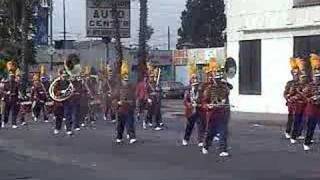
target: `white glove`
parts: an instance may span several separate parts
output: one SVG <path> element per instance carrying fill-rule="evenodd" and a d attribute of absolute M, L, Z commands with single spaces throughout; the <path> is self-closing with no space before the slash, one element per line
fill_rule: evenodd
<path fill-rule="evenodd" d="M 149 97 L 148 99 L 148 103 L 152 103 L 152 101 Z"/>
<path fill-rule="evenodd" d="M 118 101 L 118 105 L 122 105 L 122 101 Z"/>

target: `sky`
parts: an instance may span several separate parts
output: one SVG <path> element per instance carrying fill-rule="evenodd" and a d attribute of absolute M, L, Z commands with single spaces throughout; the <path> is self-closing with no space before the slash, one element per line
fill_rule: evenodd
<path fill-rule="evenodd" d="M 181 13 L 184 9 L 186 0 L 149 0 L 149 20 L 148 24 L 154 28 L 155 32 L 152 37 L 149 43 L 153 48 L 167 49 L 167 45 L 168 37 L 167 39 L 168 26 L 170 26 L 171 32 L 171 48 L 175 48 L 177 40 L 177 31 L 180 26 L 181 21 L 180 20 Z M 86 32 L 85 27 L 86 23 L 86 0 L 66 0 L 66 28 L 68 33 L 67 36 L 68 39 L 77 40 L 86 40 Z M 139 14 L 139 5 L 138 0 L 131 0 L 131 39 L 123 39 L 123 42 L 127 45 L 133 45 L 137 44 L 138 40 Z M 63 8 L 62 4 L 63 0 L 54 0 L 53 24 L 54 28 L 54 39 L 63 39 Z"/>

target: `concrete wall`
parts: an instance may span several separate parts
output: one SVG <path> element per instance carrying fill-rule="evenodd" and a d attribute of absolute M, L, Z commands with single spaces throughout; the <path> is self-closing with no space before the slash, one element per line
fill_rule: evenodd
<path fill-rule="evenodd" d="M 293 4 L 291 0 L 270 0 L 266 1 L 248 0 L 226 0 L 227 23 L 227 35 L 228 39 L 227 46 L 227 53 L 229 57 L 234 57 L 239 65 L 239 41 L 244 40 L 261 39 L 261 58 L 262 68 L 261 72 L 262 78 L 262 95 L 239 95 L 239 75 L 237 74 L 235 78 L 229 81 L 234 85 L 234 89 L 231 94 L 231 101 L 236 107 L 233 109 L 237 111 L 252 112 L 275 113 L 286 113 L 287 111 L 282 95 L 286 81 L 290 80 L 289 58 L 293 56 L 293 50 L 294 44 L 293 40 L 294 36 L 304 36 L 320 34 L 320 6 L 307 7 L 301 8 L 293 8 Z"/>

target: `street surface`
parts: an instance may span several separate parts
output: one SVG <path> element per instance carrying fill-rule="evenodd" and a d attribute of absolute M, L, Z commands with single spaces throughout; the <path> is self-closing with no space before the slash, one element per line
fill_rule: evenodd
<path fill-rule="evenodd" d="M 230 151 L 232 156 L 227 158 L 220 158 L 215 148 L 211 149 L 209 155 L 202 155 L 193 138 L 193 145 L 186 147 L 180 145 L 184 130 L 184 119 L 181 115 L 183 109 L 181 101 L 167 99 L 164 103 L 163 115 L 167 127 L 164 131 L 141 130 L 141 121 L 137 127 L 137 134 L 138 140 L 137 144 L 130 145 L 126 142 L 120 145 L 114 143 L 115 128 L 113 124 L 99 119 L 96 127 L 88 127 L 70 137 L 62 133 L 56 136 L 53 135 L 52 123 L 32 122 L 26 127 L 19 127 L 19 129 L 0 129 L 0 180 L 15 180 L 19 179 L 30 180 L 153 180 L 287 180 L 320 180 L 320 145 L 316 144 L 311 152 L 305 153 L 302 148 L 302 144 L 290 145 L 288 141 L 283 138 L 283 128 L 282 123 L 259 124 L 253 123 L 252 116 L 246 120 L 243 114 L 241 120 L 234 116 L 230 126 Z M 315 136 L 317 141 L 320 133 L 318 131 Z"/>

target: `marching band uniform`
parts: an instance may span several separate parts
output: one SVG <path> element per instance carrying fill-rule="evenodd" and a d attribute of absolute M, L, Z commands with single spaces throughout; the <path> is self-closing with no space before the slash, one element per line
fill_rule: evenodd
<path fill-rule="evenodd" d="M 308 103 L 306 109 L 306 115 L 308 120 L 307 125 L 307 131 L 304 145 L 303 146 L 305 151 L 311 150 L 310 149 L 310 145 L 312 145 L 312 143 L 314 132 L 316 127 L 320 122 L 320 57 L 314 54 L 311 54 L 311 59 L 310 59 L 313 72 L 313 82 L 309 83 L 305 88 L 303 92 L 306 94 L 306 99 L 307 97 Z"/>
<path fill-rule="evenodd" d="M 135 121 L 134 117 L 135 107 L 135 91 L 134 87 L 130 84 L 128 82 L 129 78 L 128 80 L 129 68 L 127 62 L 123 62 L 121 69 L 121 77 L 122 81 L 118 92 L 115 93 L 115 99 L 117 102 L 118 108 L 118 114 L 117 133 L 117 137 L 116 141 L 117 143 L 121 143 L 123 138 L 124 129 L 127 128 L 129 136 L 130 141 L 130 144 L 135 143 L 136 141 L 135 124 L 134 126 Z"/>
<path fill-rule="evenodd" d="M 112 106 L 112 87 L 111 85 L 112 71 L 111 67 L 108 64 L 102 71 L 102 75 L 104 79 L 102 80 L 103 84 L 102 88 L 104 93 L 105 93 L 105 112 L 104 119 L 107 120 L 109 115 L 110 115 L 111 122 L 114 123 L 116 122 L 116 114 L 114 109 Z"/>
<path fill-rule="evenodd" d="M 17 123 L 16 121 L 19 109 L 19 104 L 18 106 L 19 100 L 19 83 L 16 81 L 15 76 L 15 72 L 11 71 L 9 73 L 9 79 L 4 85 L 4 93 L 5 91 L 4 100 L 5 104 L 4 109 L 4 120 L 2 125 L 3 127 L 8 123 L 9 119 L 10 112 L 12 112 L 12 128 L 17 128 Z"/>
<path fill-rule="evenodd" d="M 184 146 L 188 145 L 195 123 L 197 123 L 198 129 L 198 145 L 199 147 L 203 147 L 203 140 L 205 132 L 205 128 L 206 120 L 202 110 L 202 97 L 201 88 L 199 87 L 199 83 L 197 79 L 196 70 L 196 66 L 195 64 L 191 64 L 189 68 L 191 76 L 190 84 L 191 88 L 187 90 L 184 97 L 185 115 L 187 119 L 187 121 L 184 138 L 182 144 Z"/>
<path fill-rule="evenodd" d="M 98 118 L 97 115 L 98 111 L 97 113 L 98 108 L 97 105 L 96 98 L 98 94 L 97 89 L 98 91 L 98 83 L 96 78 L 94 77 L 89 76 L 86 81 L 87 89 L 88 92 L 90 97 L 89 108 L 89 118 L 91 123 L 94 123 L 97 119 Z"/>
<path fill-rule="evenodd" d="M 137 117 L 139 120 L 144 117 L 144 112 L 147 108 L 147 101 L 149 96 L 148 91 L 149 81 L 148 83 L 148 78 L 149 77 L 145 76 L 143 81 L 139 82 L 137 85 L 135 93 L 136 97 L 137 109 Z M 147 124 L 146 119 L 143 119 L 143 128 L 145 129 L 147 128 Z"/>
<path fill-rule="evenodd" d="M 55 118 L 55 127 L 54 134 L 58 134 L 60 131 L 61 130 L 64 116 L 64 111 L 65 107 L 64 102 L 60 102 L 54 101 L 54 106 L 53 111 Z M 68 83 L 65 78 L 67 77 L 67 75 L 63 70 L 59 70 L 59 79 L 56 86 L 54 88 L 54 93 L 58 95 L 62 93 L 61 91 L 66 89 L 68 87 Z M 67 133 L 68 131 L 70 136 L 72 134 L 71 129 L 71 124 L 70 119 L 66 119 L 66 121 Z M 66 108 L 68 108 L 67 106 Z"/>
<path fill-rule="evenodd" d="M 34 77 L 34 81 L 31 90 L 31 97 L 32 101 L 34 104 L 33 112 L 35 116 L 35 121 L 40 118 L 39 117 L 41 112 L 43 113 L 43 117 L 45 122 L 48 122 L 48 117 L 47 112 L 45 108 L 45 103 L 47 102 L 48 98 L 47 90 L 40 80 L 40 77 L 37 73 Z"/>
<path fill-rule="evenodd" d="M 284 96 L 284 97 L 286 100 L 286 104 L 288 108 L 288 118 L 286 126 L 285 137 L 290 140 L 292 131 L 294 119 L 294 108 L 293 104 L 290 100 L 290 99 L 294 94 L 294 90 L 293 92 L 294 87 L 298 84 L 299 74 L 298 76 L 299 71 L 299 67 L 297 66 L 296 59 L 292 58 L 290 61 L 291 67 L 292 68 L 291 73 L 293 77 L 293 80 L 288 81 L 285 87 Z"/>
<path fill-rule="evenodd" d="M 72 96 L 64 102 L 64 110 L 65 116 L 67 123 L 70 123 L 70 127 L 68 128 L 67 126 L 67 130 L 69 133 L 69 135 L 72 128 L 72 127 L 77 131 L 81 130 L 80 129 L 80 113 L 81 95 L 83 90 L 82 83 L 80 79 L 74 79 L 73 78 L 72 83 L 74 87 L 74 91 Z"/>
<path fill-rule="evenodd" d="M 208 124 L 208 132 L 202 152 L 203 154 L 207 154 L 208 150 L 212 143 L 214 137 L 218 132 L 220 135 L 219 146 L 220 152 L 220 156 L 229 156 L 229 153 L 227 151 L 227 146 L 228 126 L 230 111 L 229 105 L 228 98 L 230 91 L 230 85 L 223 81 L 223 73 L 218 64 L 216 62 L 216 66 L 213 71 L 215 74 L 215 79 L 213 79 L 210 85 L 206 88 L 205 96 L 207 107 L 210 113 Z"/>
<path fill-rule="evenodd" d="M 293 104 L 294 112 L 294 119 L 293 128 L 290 140 L 292 144 L 296 143 L 296 139 L 298 138 L 300 139 L 302 134 L 304 121 L 305 109 L 307 104 L 307 100 L 304 95 L 303 90 L 307 84 L 308 82 L 308 77 L 305 70 L 305 64 L 304 60 L 300 59 L 296 59 L 299 67 L 299 81 L 296 85 L 292 87 L 291 91 L 293 95 L 291 96 L 290 97 L 288 101 Z"/>
<path fill-rule="evenodd" d="M 148 90 L 148 96 L 149 94 L 148 103 L 147 122 L 148 123 L 151 125 L 153 123 L 153 119 L 155 121 L 154 128 L 154 130 L 158 130 L 156 131 L 162 130 L 161 126 L 163 123 L 162 124 L 161 107 L 161 89 L 160 87 L 157 83 L 154 77 L 155 76 L 151 76 Z"/>

